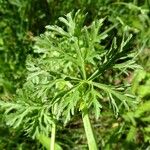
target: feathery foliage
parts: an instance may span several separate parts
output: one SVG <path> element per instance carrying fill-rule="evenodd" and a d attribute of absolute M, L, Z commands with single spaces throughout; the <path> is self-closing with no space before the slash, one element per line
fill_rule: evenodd
<path fill-rule="evenodd" d="M 64 17 L 60 17 L 59 21 L 65 25 L 61 27 L 56 25 L 46 26 L 47 31 L 40 37 L 36 37 L 36 43 L 33 51 L 37 54 L 37 58 L 29 57 L 26 64 L 28 71 L 28 75 L 26 83 L 24 85 L 23 89 L 18 90 L 17 96 L 15 97 L 15 101 L 0 102 L 1 108 L 5 110 L 5 116 L 7 124 L 15 128 L 21 126 L 26 132 L 34 137 L 40 133 L 48 135 L 48 134 L 51 129 L 51 125 L 57 120 L 61 120 L 66 124 L 71 118 L 71 116 L 80 111 L 82 112 L 84 122 L 84 116 L 89 113 L 94 113 L 96 118 L 98 119 L 101 109 L 105 102 L 102 100 L 106 97 L 110 98 L 107 107 L 111 106 L 116 116 L 117 116 L 123 105 L 128 111 L 137 104 L 134 98 L 131 94 L 127 94 L 127 88 L 125 87 L 123 91 L 119 91 L 119 87 L 117 87 L 103 83 L 103 74 L 110 69 L 121 71 L 121 73 L 126 73 L 126 69 L 133 69 L 138 67 L 133 59 L 133 54 L 126 47 L 133 35 L 126 36 L 124 32 L 121 42 L 118 42 L 115 36 L 110 49 L 100 43 L 108 36 L 110 30 L 118 25 L 116 25 L 107 29 L 101 33 L 100 31 L 105 19 L 94 20 L 89 26 L 85 26 L 84 22 L 86 15 L 81 14 L 79 10 L 75 14 L 71 12 Z M 91 129 L 85 129 L 86 131 Z M 86 126 L 87 121 L 84 125 Z"/>

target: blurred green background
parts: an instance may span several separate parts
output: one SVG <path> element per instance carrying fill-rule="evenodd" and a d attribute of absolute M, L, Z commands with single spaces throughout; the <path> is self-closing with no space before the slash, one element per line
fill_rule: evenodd
<path fill-rule="evenodd" d="M 132 88 L 132 92 L 141 100 L 135 112 L 127 112 L 123 111 L 121 116 L 116 120 L 111 111 L 103 111 L 101 116 L 98 121 L 93 120 L 95 131 L 96 129 L 96 134 L 100 135 L 98 140 L 102 150 L 107 150 L 118 149 L 120 150 L 135 149 L 139 150 L 150 149 L 150 95 L 150 1 L 148 0 L 89 0 L 14 0 L 0 0 L 0 99 L 6 101 L 12 98 L 15 94 L 17 89 L 21 88 L 26 79 L 26 59 L 29 54 L 36 57 L 33 51 L 34 41 L 34 37 L 38 36 L 45 31 L 45 26 L 51 24 L 57 23 L 57 19 L 71 11 L 76 11 L 79 9 L 84 12 L 88 12 L 86 22 L 87 26 L 93 19 L 106 17 L 106 18 L 103 28 L 106 28 L 117 23 L 121 24 L 119 28 L 115 28 L 111 31 L 111 35 L 103 42 L 109 46 L 112 39 L 117 33 L 118 37 L 123 31 L 127 30 L 134 35 L 130 44 L 130 46 L 139 53 L 135 59 L 137 64 L 142 66 L 140 70 L 133 70 L 129 72 L 130 75 L 119 78 L 111 73 L 106 74 L 106 82 L 112 82 L 117 84 L 117 82 L 127 85 L 131 82 Z M 33 140 L 29 137 L 25 136 L 24 132 L 20 129 L 15 129 L 8 128 L 3 119 L 3 113 L 0 109 L 0 150 L 26 150 L 31 149 L 36 150 L 45 148 L 37 141 Z M 87 149 L 86 140 L 83 129 L 82 121 L 78 119 L 78 116 L 74 116 L 71 122 L 64 128 L 60 127 L 60 131 L 57 133 L 56 137 L 62 147 L 66 150 Z"/>

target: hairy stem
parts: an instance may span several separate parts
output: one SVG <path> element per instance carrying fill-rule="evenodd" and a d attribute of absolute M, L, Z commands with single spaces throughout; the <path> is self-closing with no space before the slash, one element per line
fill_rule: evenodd
<path fill-rule="evenodd" d="M 50 150 L 55 150 L 55 140 L 56 126 L 54 122 L 52 125 L 51 138 L 50 146 Z"/>
<path fill-rule="evenodd" d="M 89 117 L 88 111 L 87 110 L 83 112 L 82 113 L 82 117 L 85 131 L 88 143 L 89 150 L 98 150 L 97 144 L 96 141 L 92 127 Z"/>

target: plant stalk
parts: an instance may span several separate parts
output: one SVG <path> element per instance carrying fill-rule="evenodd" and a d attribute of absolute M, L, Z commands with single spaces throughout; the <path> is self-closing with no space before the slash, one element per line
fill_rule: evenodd
<path fill-rule="evenodd" d="M 56 126 L 54 122 L 52 125 L 51 138 L 50 146 L 50 150 L 55 150 L 55 138 L 56 130 Z"/>
<path fill-rule="evenodd" d="M 92 127 L 89 117 L 88 111 L 87 110 L 83 112 L 82 113 L 82 117 L 85 131 L 88 143 L 89 150 L 98 150 L 98 149 L 95 137 Z"/>

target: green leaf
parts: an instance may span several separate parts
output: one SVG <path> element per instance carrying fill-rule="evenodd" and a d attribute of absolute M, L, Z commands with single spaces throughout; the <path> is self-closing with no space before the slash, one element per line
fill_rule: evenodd
<path fill-rule="evenodd" d="M 127 135 L 126 141 L 127 140 L 128 142 L 132 142 L 134 140 L 137 130 L 134 126 L 131 126 L 131 127 Z"/>
<path fill-rule="evenodd" d="M 143 70 L 137 70 L 134 75 L 132 85 L 132 91 L 135 93 L 137 90 L 141 81 L 146 77 L 146 72 Z"/>
<path fill-rule="evenodd" d="M 50 145 L 51 139 L 48 137 L 42 134 L 38 134 L 40 135 L 36 135 L 38 136 L 36 137 L 43 146 L 48 150 L 50 150 Z M 55 142 L 55 150 L 62 150 L 61 146 L 59 144 Z"/>
<path fill-rule="evenodd" d="M 140 116 L 145 112 L 149 112 L 148 111 L 150 112 L 150 101 L 147 101 L 142 104 L 140 105 L 139 106 L 135 113 L 135 116 L 139 117 Z"/>
<path fill-rule="evenodd" d="M 114 96 L 121 101 L 121 105 L 122 103 L 128 111 L 129 110 L 129 106 L 133 106 L 132 107 L 136 105 L 137 101 L 127 96 L 122 93 L 115 90 L 114 89 L 113 87 L 103 84 L 94 82 L 90 83 L 94 85 L 93 86 L 97 87 L 102 90 L 109 94 L 110 99 L 112 100 L 111 104 L 113 105 L 115 109 L 113 110 L 117 110 L 114 112 L 118 112 L 118 106 L 117 106 L 115 101 L 113 97 L 112 98 L 112 94 Z"/>

